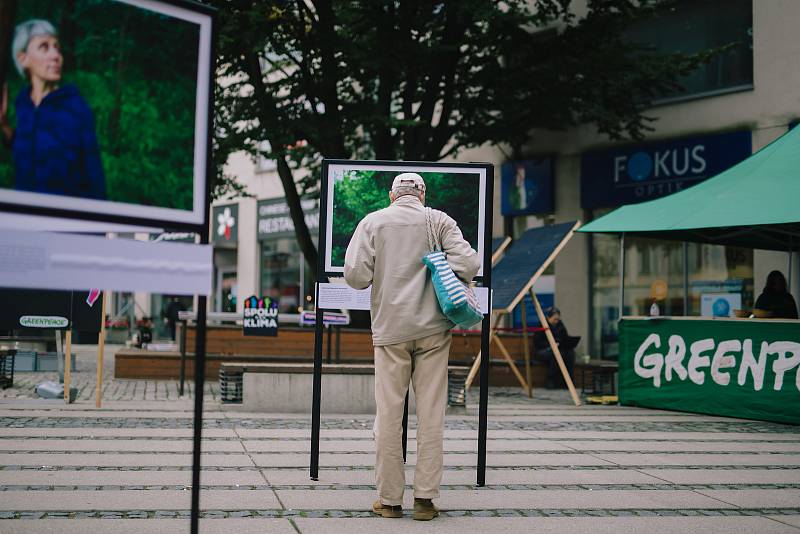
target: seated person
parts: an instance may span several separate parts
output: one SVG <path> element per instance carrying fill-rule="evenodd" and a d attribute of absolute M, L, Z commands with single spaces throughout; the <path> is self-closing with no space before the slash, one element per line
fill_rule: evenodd
<path fill-rule="evenodd" d="M 550 329 L 556 342 L 559 346 L 559 351 L 570 376 L 572 377 L 575 359 L 575 353 L 574 348 L 576 344 L 574 338 L 568 334 L 566 327 L 561 319 L 560 310 L 555 307 L 545 309 L 545 315 Z M 545 333 L 538 333 L 534 338 L 534 360 L 544 362 L 548 364 L 546 384 L 546 389 L 553 389 L 557 387 L 566 387 L 561 371 Z"/>
<path fill-rule="evenodd" d="M 754 308 L 771 312 L 771 318 L 779 318 L 798 319 L 798 313 L 795 301 L 791 294 L 788 292 L 786 279 L 780 271 L 774 270 L 768 274 L 765 287 L 763 291 L 756 301 Z"/>

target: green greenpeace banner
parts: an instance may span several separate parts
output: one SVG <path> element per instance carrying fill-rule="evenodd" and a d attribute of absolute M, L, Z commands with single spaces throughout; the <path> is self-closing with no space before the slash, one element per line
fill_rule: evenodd
<path fill-rule="evenodd" d="M 800 323 L 785 321 L 665 319 L 624 319 L 620 322 L 619 399 L 622 404 L 787 423 L 800 424 Z"/>

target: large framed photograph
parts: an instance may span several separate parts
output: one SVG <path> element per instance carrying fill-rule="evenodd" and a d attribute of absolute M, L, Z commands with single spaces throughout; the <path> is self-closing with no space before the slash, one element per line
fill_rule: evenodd
<path fill-rule="evenodd" d="M 484 242 L 486 207 L 487 165 L 475 164 L 360 161 L 347 161 L 329 160 L 323 164 L 323 189 L 325 226 L 324 245 L 320 247 L 324 257 L 324 270 L 328 273 L 343 273 L 345 252 L 357 225 L 368 214 L 390 205 L 389 193 L 394 177 L 401 173 L 412 172 L 420 174 L 426 182 L 426 205 L 445 212 L 456 221 L 465 238 L 477 252 L 482 262 L 478 277 L 483 275 Z"/>
<path fill-rule="evenodd" d="M 211 78 L 213 71 L 212 37 L 213 10 L 194 2 L 175 0 L 9 0 L 15 4 L 14 23 L 0 29 L 5 69 L 0 73 L 2 142 L 0 149 L 0 209 L 21 212 L 195 230 L 202 227 L 206 220 Z"/>

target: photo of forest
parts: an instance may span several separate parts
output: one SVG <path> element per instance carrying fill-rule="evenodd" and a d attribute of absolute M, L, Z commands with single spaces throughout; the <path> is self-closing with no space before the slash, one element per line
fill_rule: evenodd
<path fill-rule="evenodd" d="M 357 170 L 348 170 L 330 178 L 334 181 L 333 194 L 333 213 L 328 216 L 332 226 L 331 267 L 343 267 L 345 252 L 357 225 L 367 214 L 387 207 L 390 203 L 388 194 L 393 180 L 399 171 Z M 475 250 L 480 250 L 478 245 L 480 186 L 480 174 L 473 173 L 422 172 L 418 169 L 408 169 L 408 172 L 416 172 L 422 176 L 426 185 L 426 205 L 445 212 L 457 222 L 465 238 Z"/>
<path fill-rule="evenodd" d="M 108 0 L 3 0 L 15 2 L 15 22 L 8 35 L 0 33 L 10 43 L 16 26 L 32 19 L 44 19 L 55 28 L 63 61 L 59 88 L 70 87 L 91 110 L 100 162 L 93 165 L 104 182 L 102 194 L 83 194 L 53 189 L 53 193 L 141 205 L 186 210 L 193 210 L 196 94 L 200 25 L 124 3 Z M 19 153 L 7 142 L 0 145 L 0 188 L 50 193 L 50 190 L 30 189 L 20 185 Z M 29 81 L 20 76 L 12 59 L 3 74 L 8 96 L 8 122 L 15 128 L 21 123 L 14 105 L 20 95 L 30 93 Z M 28 153 L 40 183 L 42 172 L 57 171 L 66 164 L 45 161 L 54 151 L 59 154 L 69 150 L 56 147 L 49 151 L 34 146 Z M 69 130 L 56 121 L 52 135 L 54 145 L 76 143 Z M 38 107 L 44 112 L 44 99 Z"/>

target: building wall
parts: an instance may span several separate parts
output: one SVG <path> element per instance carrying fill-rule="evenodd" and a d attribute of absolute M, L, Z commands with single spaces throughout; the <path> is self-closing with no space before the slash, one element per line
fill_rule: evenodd
<path fill-rule="evenodd" d="M 800 20 L 800 2 L 789 0 L 778 0 L 769 2 L 753 1 L 753 90 L 662 105 L 647 111 L 646 115 L 654 117 L 653 131 L 645 135 L 645 141 L 668 139 L 738 130 L 750 130 L 752 134 L 752 147 L 755 152 L 787 131 L 788 124 L 800 116 L 800 92 L 791 89 L 800 86 L 800 40 L 796 39 L 796 20 Z M 556 222 L 577 219 L 583 220 L 585 215 L 580 208 L 580 155 L 587 150 L 595 150 L 616 145 L 634 144 L 630 141 L 612 142 L 590 125 L 566 131 L 534 132 L 532 138 L 536 141 L 524 150 L 526 156 L 556 154 Z M 578 234 L 556 260 L 556 302 L 562 311 L 571 333 L 588 339 L 590 323 L 589 239 Z M 776 268 L 787 274 L 788 256 L 785 252 L 754 251 L 754 274 L 756 295 L 761 292 L 767 273 Z M 800 254 L 795 254 L 792 270 L 791 288 L 796 300 L 800 301 Z M 576 350 L 580 355 L 588 349 L 583 341 Z"/>
<path fill-rule="evenodd" d="M 789 123 L 800 116 L 800 91 L 794 90 L 800 83 L 800 39 L 796 39 L 796 21 L 800 19 L 800 2 L 793 0 L 753 1 L 753 89 L 745 91 L 658 106 L 648 111 L 647 115 L 657 118 L 645 140 L 650 141 L 739 130 L 751 130 L 753 151 L 758 150 L 786 131 Z M 590 125 L 566 131 L 533 132 L 534 142 L 524 150 L 525 156 L 554 154 L 556 182 L 555 197 L 555 222 L 586 219 L 580 203 L 580 165 L 582 152 L 633 142 L 611 142 Z M 283 190 L 275 171 L 257 173 L 255 165 L 247 155 L 237 154 L 229 161 L 227 172 L 237 177 L 256 198 L 239 200 L 239 295 L 251 294 L 259 291 L 259 246 L 256 235 L 255 199 L 283 197 Z M 555 264 L 555 299 L 572 334 L 588 339 L 590 331 L 590 237 L 578 233 L 560 254 Z M 504 222 L 500 212 L 500 166 L 509 159 L 505 147 L 485 146 L 462 152 L 453 162 L 485 161 L 495 164 L 495 200 L 493 208 L 493 236 L 504 235 Z M 768 271 L 777 269 L 787 273 L 788 255 L 757 250 L 754 255 L 754 274 L 756 293 L 760 291 Z M 800 293 L 800 254 L 796 254 L 793 264 L 791 286 L 797 300 Z M 539 217 L 526 217 L 516 226 L 524 228 L 539 226 L 544 223 Z M 578 355 L 587 352 L 587 343 L 583 342 L 577 348 Z"/>

